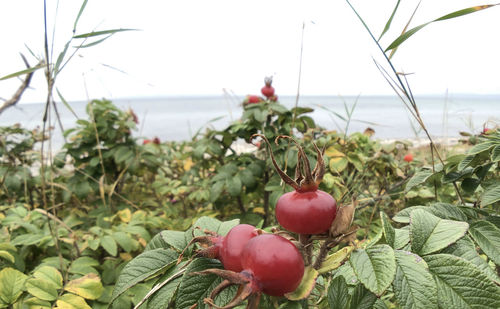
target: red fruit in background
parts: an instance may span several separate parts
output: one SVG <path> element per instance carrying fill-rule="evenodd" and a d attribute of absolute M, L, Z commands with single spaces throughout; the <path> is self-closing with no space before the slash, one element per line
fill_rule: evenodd
<path fill-rule="evenodd" d="M 248 273 L 252 278 L 253 283 L 263 292 L 272 296 L 282 296 L 287 293 L 292 292 L 298 287 L 302 279 L 304 272 L 304 264 L 302 256 L 293 243 L 286 239 L 280 236 L 272 234 L 263 234 L 249 240 L 244 249 L 242 254 L 241 261 L 243 268 L 243 273 Z"/>
<path fill-rule="evenodd" d="M 151 143 L 151 140 L 147 139 L 146 138 L 143 142 L 143 146 L 144 145 Z"/>
<path fill-rule="evenodd" d="M 278 96 L 276 95 L 271 96 L 269 99 L 271 102 L 277 102 L 278 100 Z"/>
<path fill-rule="evenodd" d="M 310 191 L 294 191 L 286 193 L 280 197 L 277 203 L 275 212 L 277 221 L 286 229 L 293 232 L 301 234 L 320 234 L 328 231 L 332 223 L 336 216 L 337 210 L 337 204 L 334 198 L 326 192 L 315 189 Z"/>
<path fill-rule="evenodd" d="M 245 104 L 250 104 L 259 103 L 263 101 L 263 100 L 260 96 L 254 95 L 248 95 L 245 100 L 244 103 Z"/>
<path fill-rule="evenodd" d="M 492 130 L 490 129 L 485 127 L 482 132 L 482 134 L 486 134 L 490 131 Z"/>
<path fill-rule="evenodd" d="M 157 137 L 155 137 L 152 142 L 153 142 L 153 144 L 159 145 L 161 142 L 159 138 Z"/>
<path fill-rule="evenodd" d="M 409 163 L 413 161 L 413 156 L 412 154 L 408 154 L 404 156 L 403 160 Z"/>
<path fill-rule="evenodd" d="M 261 93 L 266 97 L 269 98 L 273 96 L 274 96 L 275 90 L 271 85 L 272 83 L 272 77 L 266 77 L 265 80 L 265 86 L 261 89 Z"/>
<path fill-rule="evenodd" d="M 257 229 L 253 226 L 246 224 L 239 224 L 231 229 L 228 233 L 222 240 L 219 247 L 219 258 L 223 265 L 225 270 L 231 270 L 237 272 L 241 272 L 243 269 L 241 263 L 241 256 L 243 249 L 249 240 L 258 235 Z"/>

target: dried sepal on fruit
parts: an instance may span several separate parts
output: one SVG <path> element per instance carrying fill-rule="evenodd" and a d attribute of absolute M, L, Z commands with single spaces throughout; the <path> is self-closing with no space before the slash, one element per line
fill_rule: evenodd
<path fill-rule="evenodd" d="M 295 173 L 295 180 L 288 176 L 278 165 L 276 161 L 269 142 L 265 136 L 260 134 L 254 134 L 252 138 L 259 136 L 265 141 L 269 149 L 272 164 L 283 181 L 295 189 L 294 191 L 283 194 L 278 200 L 276 206 L 276 217 L 281 226 L 292 232 L 304 235 L 322 234 L 327 233 L 336 215 L 337 207 L 335 199 L 327 193 L 318 189 L 318 187 L 322 180 L 325 172 L 324 162 L 322 153 L 317 146 L 313 143 L 317 156 L 317 161 L 315 167 L 311 170 L 310 163 L 302 147 L 291 136 L 278 136 L 275 141 L 277 144 L 280 139 L 289 139 L 298 147 L 298 158 Z"/>

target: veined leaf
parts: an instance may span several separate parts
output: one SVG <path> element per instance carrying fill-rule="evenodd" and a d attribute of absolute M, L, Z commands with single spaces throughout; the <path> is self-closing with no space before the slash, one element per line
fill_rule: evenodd
<path fill-rule="evenodd" d="M 396 250 L 395 253 L 397 269 L 395 278 L 393 284 L 394 292 L 397 300 L 400 306 L 405 309 L 424 309 L 437 308 L 437 290 L 436 285 L 431 274 L 429 273 L 427 265 L 421 257 L 413 253 L 404 251 Z"/>
<path fill-rule="evenodd" d="M 392 226 L 389 221 L 389 219 L 385 213 L 381 211 L 380 214 L 381 221 L 384 234 L 387 244 L 388 244 L 393 248 L 395 248 L 395 244 L 396 234 L 395 230 Z"/>
<path fill-rule="evenodd" d="M 500 184 L 498 183 L 497 183 L 486 188 L 484 192 L 481 197 L 481 206 L 483 207 L 494 203 L 500 201 Z"/>
<path fill-rule="evenodd" d="M 91 309 L 91 308 L 82 297 L 69 293 L 67 293 L 62 295 L 57 299 L 56 304 L 58 309 Z"/>
<path fill-rule="evenodd" d="M 28 277 L 28 276 L 17 270 L 9 267 L 5 267 L 0 272 L 0 305 L 2 302 L 8 305 L 15 303 L 24 290 L 24 285 Z"/>
<path fill-rule="evenodd" d="M 285 294 L 285 297 L 289 300 L 296 301 L 304 299 L 308 297 L 314 288 L 317 278 L 319 274 L 318 271 L 310 266 L 305 268 L 303 277 L 300 284 L 295 291 Z"/>
<path fill-rule="evenodd" d="M 103 291 L 103 287 L 99 276 L 92 273 L 79 278 L 70 281 L 65 285 L 64 290 L 75 294 L 87 299 L 92 299 L 90 300 L 98 299 L 102 295 Z"/>
<path fill-rule="evenodd" d="M 159 248 L 144 252 L 129 262 L 123 269 L 117 280 L 111 299 L 110 304 L 119 296 L 131 287 L 141 282 L 163 270 L 170 268 L 177 262 L 178 255 L 174 250 Z"/>
<path fill-rule="evenodd" d="M 458 17 L 472 13 L 494 6 L 498 4 L 494 4 L 492 5 L 484 5 L 476 6 L 464 9 L 448 14 L 429 22 L 420 25 L 409 30 L 394 40 L 385 50 L 385 52 L 393 49 L 397 47 L 418 31 L 428 25 L 434 22 L 446 20 Z"/>
<path fill-rule="evenodd" d="M 350 309 L 371 309 L 375 303 L 377 299 L 377 296 L 373 293 L 367 289 L 365 287 L 363 284 L 358 284 L 355 288 L 352 295 L 350 302 Z"/>
<path fill-rule="evenodd" d="M 418 209 L 411 212 L 410 217 L 410 238 L 412 251 L 422 256 L 438 251 L 448 246 L 464 236 L 469 227 L 467 222 L 454 221 L 441 219 L 421 209 Z"/>
<path fill-rule="evenodd" d="M 417 172 L 407 183 L 405 189 L 405 193 L 411 190 L 412 188 L 425 182 L 428 178 L 432 176 L 433 174 L 431 170 L 424 170 Z"/>
<path fill-rule="evenodd" d="M 500 230 L 496 226 L 491 223 L 487 221 L 481 220 L 483 221 L 478 221 L 472 224 L 469 230 L 469 232 L 472 237 L 482 250 L 495 264 L 500 265 Z"/>
<path fill-rule="evenodd" d="M 365 249 L 359 249 L 352 252 L 350 258 L 350 264 L 359 280 L 372 292 L 379 296 L 387 289 L 392 282 L 394 278 L 396 270 L 396 265 L 394 251 L 389 245 L 376 245 Z"/>
<path fill-rule="evenodd" d="M 440 308 L 475 308 L 479 309 L 496 308 L 500 308 L 500 288 L 495 285 L 488 277 L 475 266 L 469 262 L 459 257 L 447 254 L 437 254 L 424 257 L 425 260 L 436 282 L 438 302 Z"/>
<path fill-rule="evenodd" d="M 338 276 L 331 281 L 328 290 L 328 295 L 327 293 L 329 307 L 332 309 L 339 308 L 349 308 L 349 298 L 348 287 L 344 277 L 342 276 Z"/>

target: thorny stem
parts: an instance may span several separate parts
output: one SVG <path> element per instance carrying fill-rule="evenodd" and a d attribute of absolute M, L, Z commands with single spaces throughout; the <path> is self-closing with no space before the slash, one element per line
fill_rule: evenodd
<path fill-rule="evenodd" d="M 302 252 L 305 266 L 307 266 L 311 265 L 312 261 L 312 250 L 313 248 L 310 236 L 311 235 L 299 234 L 299 241 L 302 247 Z"/>
<path fill-rule="evenodd" d="M 336 236 L 333 237 L 335 238 L 330 237 L 325 240 L 324 241 L 321 246 L 315 261 L 313 267 L 316 270 L 320 268 L 328 253 L 330 249 L 336 246 L 340 243 L 341 243 L 343 239 L 352 234 L 357 232 L 357 229 L 354 229 L 354 230 L 347 233 Z"/>

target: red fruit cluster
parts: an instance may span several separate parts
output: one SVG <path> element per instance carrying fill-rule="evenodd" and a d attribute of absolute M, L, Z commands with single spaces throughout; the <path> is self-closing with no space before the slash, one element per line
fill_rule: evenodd
<path fill-rule="evenodd" d="M 266 77 L 264 81 L 265 81 L 265 85 L 262 89 L 261 87 L 261 92 L 264 96 L 266 99 L 257 95 L 247 95 L 243 101 L 243 105 L 245 106 L 249 104 L 255 104 L 264 102 L 268 101 L 269 102 L 277 102 L 278 98 L 275 94 L 275 90 L 272 86 L 272 77 Z"/>
<path fill-rule="evenodd" d="M 157 137 L 156 136 L 153 140 L 147 139 L 143 140 L 143 145 L 149 144 L 152 143 L 158 145 L 161 143 L 160 139 Z"/>

